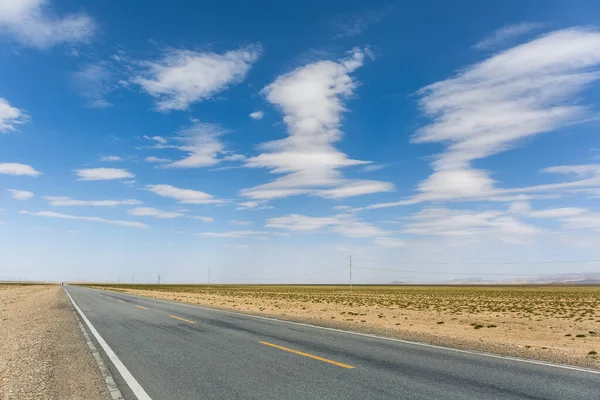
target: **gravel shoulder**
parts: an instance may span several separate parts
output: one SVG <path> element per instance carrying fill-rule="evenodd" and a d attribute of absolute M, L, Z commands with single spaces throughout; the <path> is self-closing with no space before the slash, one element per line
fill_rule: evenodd
<path fill-rule="evenodd" d="M 0 353 L 0 399 L 5 400 L 24 400 L 29 399 L 108 400 L 109 396 L 105 383 L 97 367 L 83 338 L 68 300 L 61 287 L 57 285 L 0 285 Z"/>
<path fill-rule="evenodd" d="M 587 355 L 592 349 L 600 353 L 600 322 L 598 316 L 577 320 L 548 317 L 540 318 L 527 317 L 508 312 L 463 313 L 459 314 L 429 310 L 411 310 L 396 307 L 347 305 L 326 301 L 316 303 L 309 298 L 302 299 L 299 295 L 271 298 L 242 293 L 235 296 L 223 294 L 218 291 L 197 293 L 175 292 L 124 288 L 96 287 L 100 289 L 111 289 L 126 293 L 205 306 L 220 309 L 366 333 L 456 348 L 578 366 L 600 370 L 600 359 L 595 355 Z"/>

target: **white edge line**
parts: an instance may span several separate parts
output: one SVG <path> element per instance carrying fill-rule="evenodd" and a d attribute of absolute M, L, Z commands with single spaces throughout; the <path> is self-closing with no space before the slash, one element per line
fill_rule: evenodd
<path fill-rule="evenodd" d="M 169 300 L 159 299 L 147 296 L 134 295 L 120 292 L 107 290 L 103 289 L 87 288 L 93 290 L 101 290 L 105 292 L 117 293 L 122 295 L 163 302 L 212 311 L 225 313 L 254 318 L 314 328 L 354 335 L 420 346 L 474 355 L 532 364 L 596 374 L 600 375 L 600 371 L 572 366 L 516 357 L 510 356 L 504 356 L 490 353 L 459 349 L 424 343 L 364 333 L 321 326 L 305 323 L 284 320 L 271 317 L 266 317 L 240 312 L 217 309 L 194 304 L 188 304 Z"/>
<path fill-rule="evenodd" d="M 118 357 L 98 332 L 75 302 L 71 296 L 64 287 L 63 287 L 72 304 L 88 327 L 90 331 L 114 365 L 138 400 L 152 400 L 150 396 L 145 391 Z"/>
<path fill-rule="evenodd" d="M 96 362 L 99 369 L 105 380 L 108 391 L 110 395 L 113 400 L 125 400 L 122 394 L 118 388 L 110 372 L 103 361 L 97 348 L 92 341 L 89 336 L 82 323 L 81 319 L 73 307 L 72 308 L 73 314 L 74 314 L 78 325 L 81 331 L 85 341 L 89 348 Z"/>

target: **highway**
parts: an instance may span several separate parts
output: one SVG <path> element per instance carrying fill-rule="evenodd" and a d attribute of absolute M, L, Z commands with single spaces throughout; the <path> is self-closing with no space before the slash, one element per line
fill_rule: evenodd
<path fill-rule="evenodd" d="M 138 392 L 139 400 L 222 399 L 479 399 L 600 399 L 600 374 L 576 368 L 566 368 L 454 350 L 303 325 L 106 291 L 65 285 L 66 292 L 116 357 L 106 354 L 106 362 L 125 398 L 135 400 Z M 131 378 L 123 377 L 114 363 L 115 358 L 130 372 Z M 143 390 L 144 394 L 129 385 L 132 378 Z"/>

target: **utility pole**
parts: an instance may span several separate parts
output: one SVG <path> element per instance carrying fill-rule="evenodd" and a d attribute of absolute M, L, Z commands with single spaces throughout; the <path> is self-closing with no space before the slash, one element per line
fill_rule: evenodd
<path fill-rule="evenodd" d="M 160 285 L 160 283 L 161 277 L 159 273 L 158 278 L 158 285 Z"/>
<path fill-rule="evenodd" d="M 132 276 L 132 284 L 136 283 L 135 282 L 135 279 L 133 274 Z"/>
<path fill-rule="evenodd" d="M 349 277 L 350 287 L 350 291 L 352 291 L 352 258 L 350 254 L 349 257 Z"/>
<path fill-rule="evenodd" d="M 209 288 L 210 284 L 210 268 L 208 268 L 208 274 L 207 285 Z"/>

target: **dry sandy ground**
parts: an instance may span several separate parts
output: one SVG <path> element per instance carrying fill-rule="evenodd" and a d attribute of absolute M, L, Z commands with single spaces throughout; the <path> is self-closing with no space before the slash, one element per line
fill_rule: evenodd
<path fill-rule="evenodd" d="M 592 350 L 600 353 L 600 309 L 594 310 L 589 308 L 589 304 L 595 305 L 598 293 L 594 291 L 590 298 L 586 293 L 582 299 L 592 299 L 589 303 L 562 303 L 559 299 L 558 304 L 572 304 L 566 312 L 574 314 L 561 318 L 550 309 L 543 315 L 535 311 L 491 311 L 464 305 L 454 307 L 419 307 L 418 311 L 405 307 L 385 305 L 360 305 L 360 301 L 345 304 L 322 297 L 315 303 L 314 296 L 290 296 L 287 291 L 278 296 L 262 295 L 250 292 L 245 296 L 239 294 L 227 295 L 217 290 L 212 294 L 206 290 L 201 293 L 191 293 L 119 288 L 114 290 L 128 293 L 201 305 L 290 320 L 377 334 L 405 339 L 508 355 L 600 369 L 600 360 L 597 355 L 589 354 Z M 428 300 L 443 303 L 439 296 Z M 428 299 L 419 299 L 427 303 Z"/>
<path fill-rule="evenodd" d="M 109 398 L 105 383 L 91 355 L 78 326 L 73 312 L 63 291 L 58 285 L 32 286 L 0 285 L 0 399 L 5 400 L 47 399 L 66 400 L 105 400 Z"/>

